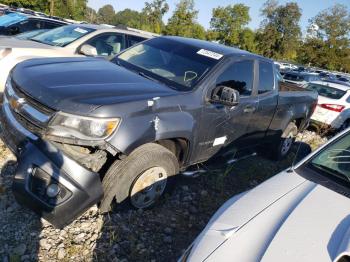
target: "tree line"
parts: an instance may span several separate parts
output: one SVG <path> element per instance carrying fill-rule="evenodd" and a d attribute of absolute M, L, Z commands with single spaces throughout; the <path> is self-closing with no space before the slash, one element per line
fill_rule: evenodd
<path fill-rule="evenodd" d="M 179 0 L 174 11 L 166 23 L 163 22 L 163 17 L 169 10 L 169 6 L 166 0 L 153 0 L 145 3 L 144 7 L 140 12 L 130 9 L 117 11 L 110 5 L 105 5 L 97 11 L 87 6 L 87 0 L 3 0 L 4 4 L 14 5 L 54 14 L 58 16 L 95 23 L 117 25 L 123 25 L 160 34 L 184 36 L 218 42 L 226 45 L 233 46 L 268 57 L 278 60 L 285 60 L 328 69 L 350 72 L 350 12 L 346 6 L 339 4 L 335 4 L 331 7 L 322 11 L 309 20 L 309 24 L 306 35 L 302 34 L 300 23 L 302 11 L 296 2 L 288 2 L 282 5 L 276 0 L 266 0 L 261 9 L 261 15 L 263 19 L 258 29 L 253 30 L 248 27 L 251 18 L 249 14 L 249 6 L 242 3 L 217 7 L 212 10 L 212 17 L 210 21 L 210 28 L 206 30 L 198 21 L 198 11 L 193 0 Z"/>

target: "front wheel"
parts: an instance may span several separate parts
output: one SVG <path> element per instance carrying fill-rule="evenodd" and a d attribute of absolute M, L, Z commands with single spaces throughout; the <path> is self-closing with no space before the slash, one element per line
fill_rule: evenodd
<path fill-rule="evenodd" d="M 127 202 L 135 208 L 140 209 L 146 208 L 152 206 L 164 192 L 168 182 L 168 178 L 178 173 L 178 163 L 177 159 L 173 153 L 164 147 L 158 144 L 150 143 L 139 147 L 123 160 L 116 160 L 109 169 L 102 181 L 104 192 L 104 197 L 101 203 L 100 208 L 101 212 L 108 212 L 113 202 L 116 201 L 118 204 Z"/>

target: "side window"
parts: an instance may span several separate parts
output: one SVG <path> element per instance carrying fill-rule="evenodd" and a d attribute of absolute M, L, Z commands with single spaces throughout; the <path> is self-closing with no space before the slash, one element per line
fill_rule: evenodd
<path fill-rule="evenodd" d="M 274 88 L 274 78 L 273 67 L 271 63 L 263 61 L 259 61 L 259 77 L 258 94 L 262 94 L 273 90 Z"/>
<path fill-rule="evenodd" d="M 96 37 L 86 42 L 86 44 L 88 44 L 96 48 L 97 54 L 100 56 L 113 56 L 117 54 L 124 49 L 125 49 L 125 36 L 121 34 L 103 34 L 101 35 Z"/>
<path fill-rule="evenodd" d="M 144 38 L 130 35 L 128 37 L 128 47 L 130 47 L 136 44 L 145 40 L 147 39 Z"/>
<path fill-rule="evenodd" d="M 235 62 L 231 65 L 217 78 L 216 82 L 216 86 L 224 86 L 229 87 L 238 91 L 241 96 L 250 96 L 252 92 L 253 87 L 254 69 L 254 61 L 250 60 L 241 61 Z"/>

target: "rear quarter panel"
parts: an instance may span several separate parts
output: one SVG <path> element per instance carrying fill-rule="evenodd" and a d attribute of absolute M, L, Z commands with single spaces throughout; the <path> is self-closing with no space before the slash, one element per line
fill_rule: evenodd
<path fill-rule="evenodd" d="M 307 124 L 312 114 L 313 107 L 317 101 L 317 96 L 318 96 L 316 92 L 309 91 L 302 88 L 295 87 L 294 92 L 291 88 L 289 89 L 281 89 L 279 93 L 278 104 L 275 114 L 270 126 L 270 132 L 281 135 L 289 123 L 295 120 L 301 120 L 301 124 L 298 129 L 304 128 Z M 292 91 L 284 91 L 286 90 L 290 90 Z"/>

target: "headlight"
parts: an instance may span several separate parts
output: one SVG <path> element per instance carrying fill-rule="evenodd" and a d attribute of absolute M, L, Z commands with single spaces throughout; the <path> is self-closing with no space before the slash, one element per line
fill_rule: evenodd
<path fill-rule="evenodd" d="M 118 126 L 120 122 L 120 118 L 108 119 L 104 119 L 76 116 L 63 113 L 57 113 L 54 118 L 50 121 L 48 134 L 50 135 L 68 138 L 76 138 L 85 140 L 98 139 L 102 139 L 107 137 L 111 135 L 115 130 Z"/>

